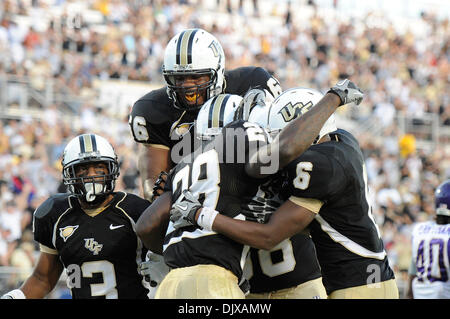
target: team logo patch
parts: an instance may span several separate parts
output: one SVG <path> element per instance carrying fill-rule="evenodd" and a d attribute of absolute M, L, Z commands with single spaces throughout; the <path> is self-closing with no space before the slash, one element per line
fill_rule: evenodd
<path fill-rule="evenodd" d="M 176 123 L 172 126 L 171 131 L 171 139 L 176 140 L 180 139 L 181 138 L 190 131 L 191 128 L 193 127 L 194 123 L 186 123 L 178 124 Z"/>
<path fill-rule="evenodd" d="M 74 226 L 67 226 L 59 229 L 60 231 L 59 235 L 60 233 L 61 238 L 63 238 L 64 242 L 66 242 L 68 238 L 72 235 L 79 226 L 80 225 L 76 225 Z"/>

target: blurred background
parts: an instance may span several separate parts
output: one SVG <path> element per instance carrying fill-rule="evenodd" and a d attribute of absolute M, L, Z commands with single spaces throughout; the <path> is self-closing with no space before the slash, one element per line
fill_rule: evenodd
<path fill-rule="evenodd" d="M 449 101 L 450 51 L 450 1 L 434 0 L 359 1 L 353 0 L 128 0 L 2 0 L 0 4 L 0 294 L 18 287 L 31 272 L 39 254 L 32 232 L 32 216 L 34 209 L 50 195 L 65 190 L 61 182 L 61 156 L 65 143 L 78 134 L 92 132 L 106 137 L 115 147 L 121 161 L 121 176 L 116 189 L 141 194 L 136 158 L 137 148 L 128 125 L 128 115 L 131 107 L 138 98 L 153 89 L 164 85 L 161 70 L 165 45 L 178 32 L 187 27 L 201 27 L 218 37 L 226 53 L 226 69 L 247 65 L 263 66 L 276 76 L 284 89 L 296 86 L 312 87 L 324 92 L 341 78 L 350 78 L 364 90 L 366 97 L 359 108 L 348 106 L 338 110 L 337 123 L 357 136 L 365 155 L 373 213 L 380 228 L 391 265 L 395 272 L 401 298 L 405 296 L 407 273 L 411 255 L 410 234 L 414 222 L 430 220 L 434 217 L 434 188 L 450 176 L 450 105 Z M 49 298 L 70 298 L 63 278 Z"/>

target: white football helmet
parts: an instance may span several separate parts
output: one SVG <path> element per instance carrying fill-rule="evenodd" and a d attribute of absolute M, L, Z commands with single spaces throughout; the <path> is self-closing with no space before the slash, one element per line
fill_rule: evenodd
<path fill-rule="evenodd" d="M 73 194 L 78 196 L 81 201 L 94 205 L 102 202 L 106 195 L 114 191 L 116 178 L 119 176 L 119 168 L 117 156 L 111 144 L 103 137 L 93 134 L 84 134 L 76 137 L 71 140 L 64 149 L 62 161 L 63 171 L 63 183 L 68 186 L 68 190 Z M 81 177 L 76 177 L 76 165 L 91 163 L 93 162 L 103 162 L 107 164 L 108 168 L 108 174 L 95 176 Z"/>
<path fill-rule="evenodd" d="M 281 130 L 291 121 L 309 111 L 316 103 L 322 99 L 324 95 L 315 89 L 300 88 L 293 88 L 285 91 L 274 100 L 272 104 L 266 107 L 255 107 L 250 114 L 249 118 L 249 122 L 257 123 L 268 130 L 272 136 Z M 319 134 L 313 144 L 317 143 L 322 137 L 331 132 L 337 130 L 334 114 L 333 113 L 324 124 Z"/>
<path fill-rule="evenodd" d="M 203 140 L 207 140 L 221 133 L 222 128 L 233 121 L 235 113 L 243 99 L 242 96 L 230 94 L 219 94 L 206 102 L 199 111 L 195 126 L 196 138 Z"/>
<path fill-rule="evenodd" d="M 187 29 L 174 36 L 169 42 L 165 50 L 164 61 L 162 72 L 167 84 L 167 90 L 169 97 L 177 108 L 185 110 L 198 110 L 201 106 L 197 101 L 200 95 L 206 92 L 206 96 L 205 101 L 223 92 L 225 85 L 224 81 L 225 63 L 225 55 L 222 47 L 218 40 L 213 35 L 202 29 Z M 211 80 L 201 85 L 195 85 L 188 87 L 177 85 L 176 77 L 193 76 L 200 76 L 202 75 L 209 75 Z"/>

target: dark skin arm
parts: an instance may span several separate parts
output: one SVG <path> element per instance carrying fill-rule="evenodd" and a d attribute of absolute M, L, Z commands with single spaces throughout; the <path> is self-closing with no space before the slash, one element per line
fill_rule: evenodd
<path fill-rule="evenodd" d="M 327 93 L 312 109 L 288 124 L 277 136 L 272 143 L 260 148 L 253 156 L 245 168 L 248 175 L 257 178 L 262 178 L 270 175 L 281 169 L 308 149 L 319 134 L 321 128 L 328 118 L 334 113 L 341 103 L 340 97 L 333 93 Z M 264 171 L 264 167 L 270 166 L 269 163 L 274 166 L 269 170 Z M 278 151 L 278 158 L 274 156 Z M 280 163 L 276 166 L 274 162 Z"/>
<path fill-rule="evenodd" d="M 408 299 L 414 299 L 414 297 L 412 289 L 412 285 L 413 279 L 417 276 L 410 274 L 408 276 L 408 284 L 407 288 L 406 297 Z"/>
<path fill-rule="evenodd" d="M 284 240 L 305 229 L 314 218 L 315 213 L 288 200 L 283 204 L 272 215 L 268 223 L 262 224 L 256 222 L 239 220 L 231 218 L 221 214 L 217 215 L 212 226 L 213 231 L 220 233 L 242 244 L 251 246 L 258 249 L 270 250 Z M 200 208 L 196 214 L 196 221 L 201 210 Z"/>
<path fill-rule="evenodd" d="M 20 288 L 23 292 L 27 299 L 42 299 L 53 290 L 57 283 L 60 277 L 63 270 L 63 266 L 60 261 L 58 255 L 48 254 L 41 251 L 39 259 L 35 268 L 31 276 L 27 278 L 27 279 Z"/>
<path fill-rule="evenodd" d="M 157 197 L 155 201 L 145 210 L 136 223 L 136 230 L 137 234 L 144 244 L 146 248 L 157 254 L 162 254 L 162 250 L 163 242 L 169 221 L 169 213 L 172 203 L 171 192 L 164 192 L 161 196 Z"/>
<path fill-rule="evenodd" d="M 163 147 L 148 145 L 141 145 L 138 160 L 138 166 L 140 174 L 140 177 L 143 189 L 143 196 L 148 200 L 153 201 L 153 188 L 158 177 L 161 171 L 169 171 L 171 167 L 170 150 Z"/>

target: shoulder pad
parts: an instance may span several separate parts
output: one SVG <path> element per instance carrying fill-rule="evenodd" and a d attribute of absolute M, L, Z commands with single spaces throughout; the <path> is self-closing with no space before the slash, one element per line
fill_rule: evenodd
<path fill-rule="evenodd" d="M 250 89 L 254 88 L 265 89 L 269 91 L 272 95 L 276 96 L 279 94 L 275 94 L 270 86 L 277 84 L 279 87 L 279 83 L 272 77 L 268 71 L 261 67 L 250 66 L 246 67 L 242 67 L 231 70 L 225 73 L 226 84 L 225 93 L 229 93 L 244 96 L 246 92 Z"/>
<path fill-rule="evenodd" d="M 151 203 L 149 201 L 134 194 L 133 194 L 120 191 L 115 194 L 116 198 L 115 200 L 117 204 L 114 205 L 124 211 L 135 220 L 136 223 L 138 218 L 143 212 Z"/>
<path fill-rule="evenodd" d="M 35 210 L 34 214 L 35 218 L 41 219 L 49 215 L 62 213 L 70 207 L 69 198 L 72 195 L 65 193 L 59 193 L 51 196 L 46 200 Z"/>
<path fill-rule="evenodd" d="M 270 142 L 270 137 L 266 129 L 265 129 L 258 124 L 239 119 L 232 122 L 228 124 L 224 127 L 225 131 L 228 129 L 242 129 L 245 134 L 248 135 L 254 135 L 255 137 L 261 135 L 262 137 L 263 138 L 257 140 L 265 143 Z"/>
<path fill-rule="evenodd" d="M 243 66 L 245 67 L 240 67 L 230 70 L 225 71 L 225 75 L 229 75 L 234 76 L 238 75 L 239 76 L 251 74 L 251 73 L 256 71 L 259 72 L 267 72 L 264 68 L 255 66 Z"/>
<path fill-rule="evenodd" d="M 145 118 L 147 122 L 155 124 L 159 124 L 164 122 L 170 120 L 170 114 L 176 111 L 168 97 L 165 87 L 159 89 L 151 91 L 139 99 L 135 102 L 131 111 L 131 117 L 140 116 Z"/>
<path fill-rule="evenodd" d="M 115 200 L 113 200 L 117 203 L 116 206 L 121 207 L 128 204 L 129 203 L 133 203 L 137 204 L 144 201 L 150 203 L 145 199 L 138 196 L 134 194 L 125 192 L 123 191 L 117 191 L 115 194 Z"/>

